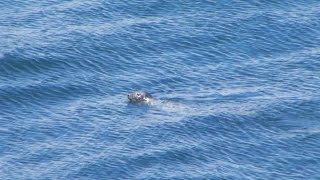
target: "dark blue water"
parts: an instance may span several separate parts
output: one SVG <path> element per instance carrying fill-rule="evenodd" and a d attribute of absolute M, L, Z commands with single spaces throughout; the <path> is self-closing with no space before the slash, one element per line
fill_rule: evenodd
<path fill-rule="evenodd" d="M 281 1 L 245 0 L 168 1 L 162 0 L 140 1 L 100 1 L 52 0 L 48 1 L 22 0 L 1 0 L 0 5 L 0 179 L 320 179 L 320 0 L 285 0 Z M 157 98 L 160 103 L 141 106 L 127 103 L 127 94 L 136 90 L 146 90 Z"/>

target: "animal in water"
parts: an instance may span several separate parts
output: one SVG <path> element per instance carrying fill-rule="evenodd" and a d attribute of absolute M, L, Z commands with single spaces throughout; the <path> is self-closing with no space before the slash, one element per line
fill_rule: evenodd
<path fill-rule="evenodd" d="M 144 91 L 134 91 L 136 92 L 131 92 L 133 93 L 128 94 L 128 98 L 129 102 L 136 103 L 150 103 L 155 100 L 150 93 L 148 93 Z"/>

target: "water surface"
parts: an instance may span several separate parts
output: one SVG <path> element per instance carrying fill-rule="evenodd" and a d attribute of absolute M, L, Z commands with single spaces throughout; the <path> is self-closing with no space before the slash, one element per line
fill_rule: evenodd
<path fill-rule="evenodd" d="M 320 179 L 320 90 L 320 2 L 316 0 L 295 0 L 273 1 L 254 0 L 180 1 L 132 1 L 128 2 L 57 0 L 48 1 L 20 0 L 5 0 L 0 3 L 0 179 Z M 126 94 L 135 90 L 146 90 L 165 103 L 146 106 L 127 104 Z"/>

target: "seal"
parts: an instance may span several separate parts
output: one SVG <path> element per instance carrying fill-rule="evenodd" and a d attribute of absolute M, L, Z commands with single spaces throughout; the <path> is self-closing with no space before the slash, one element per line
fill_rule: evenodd
<path fill-rule="evenodd" d="M 148 103 L 154 100 L 154 99 L 151 94 L 148 93 L 143 91 L 135 91 L 137 92 L 133 92 L 129 94 L 128 93 L 128 98 L 129 102 L 136 103 Z"/>

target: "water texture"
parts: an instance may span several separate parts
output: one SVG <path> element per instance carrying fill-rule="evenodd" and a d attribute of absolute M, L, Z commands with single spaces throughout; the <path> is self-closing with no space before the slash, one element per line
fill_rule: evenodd
<path fill-rule="evenodd" d="M 0 5 L 0 179 L 320 179 L 320 2 L 316 0 L 285 0 L 281 1 L 249 0 L 220 0 L 174 1 L 170 0 L 126 1 L 93 0 L 89 1 L 63 0 L 38 1 L 32 0 L 1 0 Z M 135 90 L 146 90 L 161 102 L 151 105 L 129 105 L 126 98 L 128 93 Z"/>

